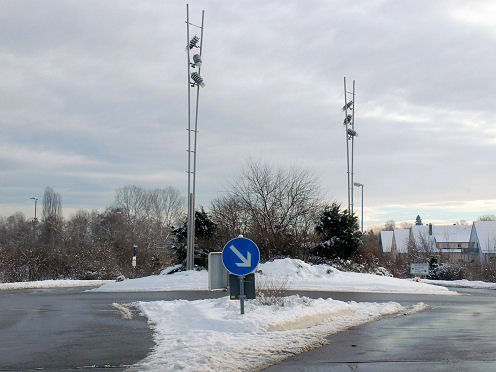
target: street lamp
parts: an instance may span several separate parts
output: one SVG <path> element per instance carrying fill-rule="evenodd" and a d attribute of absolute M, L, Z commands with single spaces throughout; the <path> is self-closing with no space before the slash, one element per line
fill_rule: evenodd
<path fill-rule="evenodd" d="M 34 200 L 35 204 L 34 215 L 34 219 L 36 222 L 37 218 L 37 205 L 38 197 L 36 196 L 31 197 L 30 199 Z"/>
<path fill-rule="evenodd" d="M 33 241 L 37 240 L 36 239 L 36 232 L 37 214 L 37 205 L 38 197 L 36 196 L 34 196 L 29 199 L 34 200 L 35 205 L 34 212 L 33 229 Z"/>
<path fill-rule="evenodd" d="M 187 249 L 186 266 L 187 270 L 194 270 L 194 264 L 195 221 L 195 202 L 196 180 L 197 146 L 198 122 L 199 95 L 200 87 L 204 88 L 205 84 L 204 79 L 201 75 L 202 59 L 202 51 L 204 31 L 204 15 L 205 11 L 202 11 L 202 18 L 200 26 L 190 23 L 189 16 L 189 4 L 186 4 L 187 18 L 186 17 L 187 33 L 187 44 L 186 48 L 187 56 L 187 62 L 188 104 L 188 147 L 187 151 L 188 155 L 188 184 L 187 243 Z M 196 89 L 196 103 L 194 127 L 192 129 L 191 120 L 191 89 Z M 194 35 L 190 40 L 190 25 L 200 29 L 200 36 Z M 199 49 L 198 53 L 193 53 L 193 49 Z M 191 69 L 198 69 L 192 72 Z"/>
<path fill-rule="evenodd" d="M 354 182 L 354 186 L 359 187 L 361 187 L 361 231 L 363 235 L 363 186 L 364 188 L 363 184 L 356 182 Z"/>

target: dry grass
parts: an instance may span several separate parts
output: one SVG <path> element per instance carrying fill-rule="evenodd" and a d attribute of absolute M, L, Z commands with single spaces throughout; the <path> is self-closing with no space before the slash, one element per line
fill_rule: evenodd
<path fill-rule="evenodd" d="M 276 277 L 272 276 L 258 275 L 257 280 L 256 296 L 259 303 L 263 305 L 275 305 L 284 306 L 284 297 L 288 296 L 289 285 L 289 281 L 287 277 Z"/>

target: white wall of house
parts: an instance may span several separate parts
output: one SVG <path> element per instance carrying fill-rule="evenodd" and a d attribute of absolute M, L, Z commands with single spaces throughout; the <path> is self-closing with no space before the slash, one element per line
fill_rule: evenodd
<path fill-rule="evenodd" d="M 470 240 L 469 246 L 471 247 L 478 248 L 480 261 L 481 264 L 490 262 L 492 259 L 496 259 L 496 221 L 477 221 L 473 223 Z"/>

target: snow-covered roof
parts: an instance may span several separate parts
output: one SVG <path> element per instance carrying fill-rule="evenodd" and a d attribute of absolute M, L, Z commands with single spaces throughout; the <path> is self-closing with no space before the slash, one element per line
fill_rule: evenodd
<path fill-rule="evenodd" d="M 438 226 L 434 225 L 432 227 L 432 233 L 437 243 L 468 243 L 470 239 L 471 226 L 467 225 L 442 225 Z"/>
<path fill-rule="evenodd" d="M 474 228 L 476 232 L 478 239 L 480 247 L 482 253 L 496 253 L 496 221 L 478 221 L 474 223 Z"/>
<path fill-rule="evenodd" d="M 436 248 L 434 239 L 432 235 L 429 235 L 429 225 L 414 225 L 411 229 L 412 233 L 413 241 L 417 249 L 424 251 L 427 250 L 435 250 Z"/>
<path fill-rule="evenodd" d="M 393 231 L 381 231 L 380 234 L 380 238 L 382 250 L 383 252 L 387 253 L 391 252 L 393 235 Z"/>
<path fill-rule="evenodd" d="M 396 246 L 397 252 L 400 253 L 408 253 L 408 246 L 410 231 L 410 229 L 406 228 L 408 229 L 395 229 L 394 232 L 394 238 Z"/>

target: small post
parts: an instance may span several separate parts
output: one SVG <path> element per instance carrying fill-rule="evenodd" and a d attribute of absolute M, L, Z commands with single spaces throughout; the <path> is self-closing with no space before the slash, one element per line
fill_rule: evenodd
<path fill-rule="evenodd" d="M 240 292 L 239 296 L 240 302 L 240 313 L 243 314 L 244 314 L 244 300 L 246 296 L 245 297 L 244 288 L 244 276 L 239 276 L 240 284 Z"/>
<path fill-rule="evenodd" d="M 137 244 L 133 244 L 133 254 L 132 261 L 133 273 L 133 277 L 136 278 L 136 250 L 138 247 L 138 245 Z"/>

